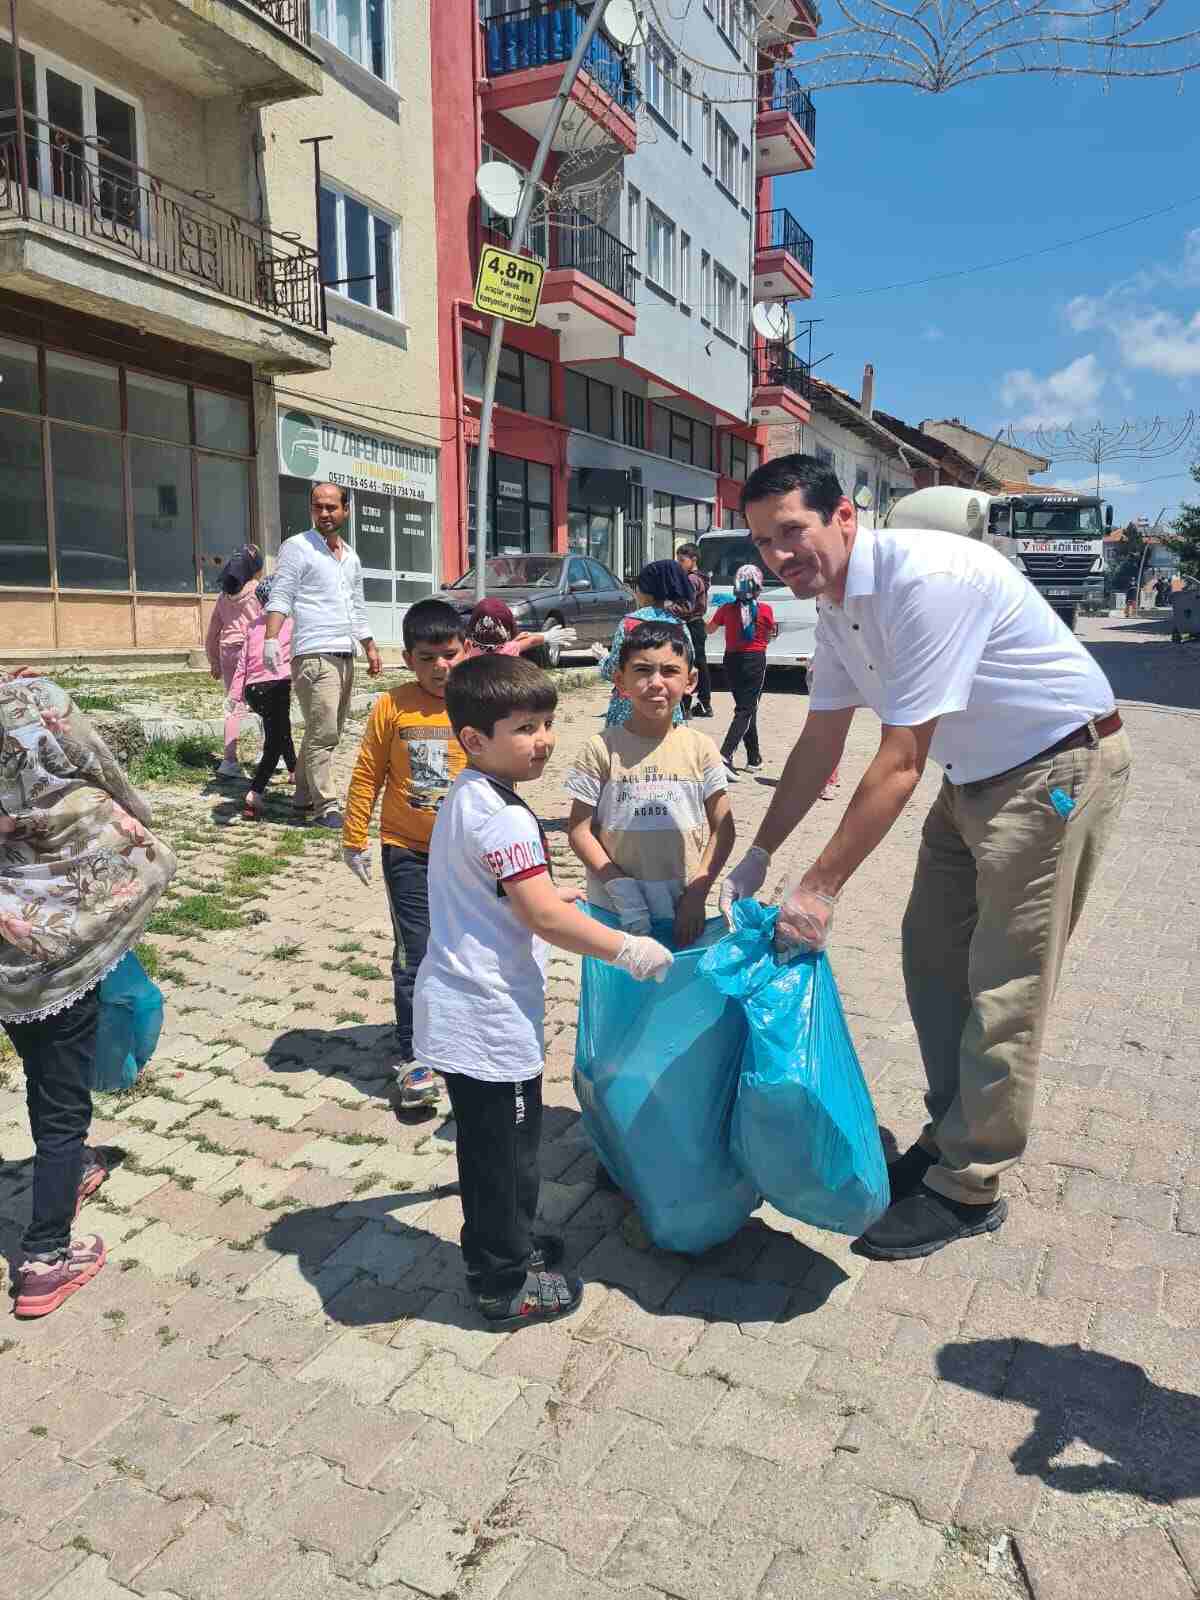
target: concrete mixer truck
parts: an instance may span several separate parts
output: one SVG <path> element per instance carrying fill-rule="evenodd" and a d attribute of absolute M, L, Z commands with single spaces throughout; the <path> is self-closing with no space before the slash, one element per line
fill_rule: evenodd
<path fill-rule="evenodd" d="M 1104 533 L 1112 524 L 1112 508 L 1097 497 L 1045 489 L 993 495 L 949 485 L 916 490 L 895 501 L 886 517 L 885 526 L 898 529 L 938 529 L 977 539 L 992 546 L 1022 571 L 1050 605 L 1073 630 L 1080 605 L 1102 605 L 1105 591 Z"/>

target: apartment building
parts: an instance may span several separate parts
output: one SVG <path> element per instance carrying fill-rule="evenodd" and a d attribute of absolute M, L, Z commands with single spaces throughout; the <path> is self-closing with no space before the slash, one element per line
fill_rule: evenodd
<path fill-rule="evenodd" d="M 742 481 L 762 456 L 771 422 L 808 417 L 807 370 L 787 342 L 766 343 L 751 330 L 753 300 L 799 298 L 812 293 L 812 242 L 793 217 L 772 205 L 772 176 L 812 168 L 816 119 L 811 100 L 785 63 L 792 39 L 816 28 L 806 0 L 778 0 L 766 22 L 743 0 L 697 0 L 680 20 L 664 9 L 642 44 L 625 53 L 601 29 L 590 48 L 555 143 L 526 250 L 548 267 L 536 327 L 507 324 L 493 425 L 488 553 L 567 552 L 622 574 L 735 517 Z M 479 160 L 504 160 L 526 173 L 588 9 L 576 0 L 442 0 L 431 18 L 443 410 L 452 417 L 456 441 L 442 455 L 441 492 L 448 530 L 443 562 L 463 571 L 473 558 L 475 454 L 484 354 L 491 323 L 472 308 L 472 283 L 481 248 L 507 242 L 512 228 L 479 201 L 473 183 Z M 459 513 L 457 542 L 449 531 L 451 506 Z M 581 564 L 578 581 L 600 581 Z"/>
<path fill-rule="evenodd" d="M 201 643 L 222 561 L 247 538 L 268 549 L 308 518 L 296 508 L 316 475 L 357 485 L 353 534 L 374 577 L 379 634 L 387 639 L 400 586 L 419 571 L 426 593 L 437 577 L 436 430 L 422 414 L 437 412 L 433 260 L 419 250 L 432 207 L 428 64 L 401 50 L 383 0 L 231 0 L 15 0 L 16 34 L 0 31 L 0 442 L 8 515 L 0 532 L 0 635 L 6 648 L 87 650 L 192 648 Z M 309 137 L 320 134 L 325 177 L 318 205 Z M 379 159 L 408 136 L 416 150 L 404 163 Z M 411 536 L 405 518 L 410 501 L 419 511 Z"/>

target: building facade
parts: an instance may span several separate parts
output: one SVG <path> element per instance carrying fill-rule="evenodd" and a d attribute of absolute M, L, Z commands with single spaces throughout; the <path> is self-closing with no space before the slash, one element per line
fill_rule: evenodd
<path fill-rule="evenodd" d="M 771 420 L 807 417 L 807 370 L 783 340 L 770 348 L 751 328 L 753 300 L 811 294 L 812 242 L 791 216 L 771 208 L 771 173 L 806 170 L 814 161 L 815 117 L 809 97 L 781 63 L 799 29 L 815 26 L 803 0 L 788 0 L 767 24 L 742 0 L 703 0 L 625 53 L 602 31 L 592 43 L 553 148 L 525 250 L 547 266 L 536 326 L 507 324 L 494 412 L 488 514 L 489 554 L 576 551 L 622 574 L 735 517 L 741 483 L 762 455 Z M 441 455 L 445 570 L 465 571 L 474 557 L 475 452 L 489 319 L 473 309 L 473 284 L 482 249 L 509 242 L 512 226 L 478 199 L 474 176 L 481 160 L 501 160 L 527 173 L 582 22 L 576 0 L 545 0 L 538 8 L 497 0 L 442 0 L 431 16 L 443 408 L 455 434 Z M 702 64 L 730 63 L 724 76 Z"/>
<path fill-rule="evenodd" d="M 433 261 L 418 244 L 431 230 L 428 68 L 393 40 L 388 3 L 333 4 L 306 0 L 244 0 L 236 5 L 196 5 L 190 0 L 16 0 L 17 39 L 0 34 L 0 449 L 11 512 L 0 532 L 0 637 L 6 650 L 189 649 L 202 642 L 221 564 L 248 538 L 273 552 L 300 515 L 297 485 L 316 472 L 363 480 L 363 462 L 376 472 L 355 512 L 355 538 L 370 542 L 382 639 L 394 613 L 397 570 L 419 571 L 429 588 L 437 578 L 436 424 L 417 414 L 437 412 Z M 383 499 L 395 487 L 420 510 L 411 548 L 396 545 L 394 508 Z M 394 186 L 379 149 L 408 135 L 426 158 L 406 160 L 404 187 Z M 318 209 L 309 136 L 325 133 L 326 182 Z M 409 321 L 419 316 L 428 345 L 406 340 Z"/>

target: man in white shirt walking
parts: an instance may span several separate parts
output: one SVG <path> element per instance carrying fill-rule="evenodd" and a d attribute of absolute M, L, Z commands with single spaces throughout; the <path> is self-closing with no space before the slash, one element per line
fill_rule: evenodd
<path fill-rule="evenodd" d="M 346 722 L 353 685 L 353 666 L 357 643 L 364 647 L 371 678 L 382 673 L 382 662 L 366 619 L 362 570 L 359 558 L 340 536 L 350 514 L 350 492 L 331 483 L 317 483 L 311 493 L 313 528 L 287 539 L 281 548 L 268 602 L 264 662 L 273 672 L 278 670 L 280 631 L 285 617 L 293 617 L 291 676 L 304 719 L 304 735 L 298 759 L 294 807 L 320 827 L 339 832 L 344 824 L 332 786 L 331 763 Z"/>
<path fill-rule="evenodd" d="M 774 853 L 811 808 L 840 758 L 856 707 L 871 707 L 883 723 L 880 745 L 831 840 L 782 900 L 779 941 L 824 949 L 838 892 L 903 812 L 930 756 L 944 769 L 944 782 L 926 821 L 902 933 L 903 975 L 928 1081 L 928 1120 L 917 1142 L 890 1167 L 892 1206 L 858 1243 L 866 1254 L 887 1260 L 924 1256 L 957 1239 L 995 1230 L 1007 1215 L 999 1178 L 1024 1152 L 1032 1122 L 1042 1036 L 1066 946 L 1119 814 L 1129 779 L 1130 749 L 1109 683 L 1094 661 L 1022 575 L 995 550 L 949 532 L 865 529 L 832 471 L 813 457 L 795 455 L 764 463 L 745 483 L 742 506 L 761 559 L 801 598 L 821 598 L 810 712 L 753 846 L 722 886 L 722 909 L 762 887 Z"/>

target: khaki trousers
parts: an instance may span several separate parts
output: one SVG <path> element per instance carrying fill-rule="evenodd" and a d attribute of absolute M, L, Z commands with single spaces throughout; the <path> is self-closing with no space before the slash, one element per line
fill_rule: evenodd
<path fill-rule="evenodd" d="M 315 819 L 338 808 L 331 777 L 332 760 L 344 728 L 350 705 L 354 673 L 353 656 L 311 654 L 292 658 L 292 684 L 304 718 L 304 734 L 297 763 L 294 803 L 297 808 L 311 808 Z"/>
<path fill-rule="evenodd" d="M 903 964 L 907 994 L 928 1082 L 922 1144 L 940 1159 L 924 1179 L 930 1188 L 956 1201 L 987 1204 L 997 1196 L 1000 1174 L 1023 1155 L 1032 1123 L 1042 1040 L 1064 953 L 1120 812 L 1129 780 L 1131 756 L 1127 735 L 1121 730 L 1095 744 L 1044 757 L 989 780 L 955 786 L 945 781 L 925 822 L 913 887 L 903 923 Z M 1075 803 L 1065 819 L 1050 798 L 1058 789 Z"/>

